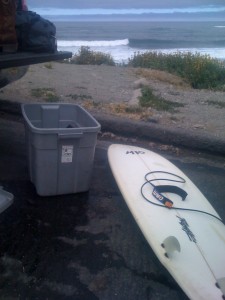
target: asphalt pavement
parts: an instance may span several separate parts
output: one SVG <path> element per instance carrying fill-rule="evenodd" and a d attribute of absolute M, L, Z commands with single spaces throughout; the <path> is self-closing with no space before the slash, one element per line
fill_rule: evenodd
<path fill-rule="evenodd" d="M 118 189 L 110 170 L 107 159 L 107 148 L 112 143 L 133 143 L 148 147 L 153 147 L 157 153 L 163 148 L 160 143 L 159 135 L 164 136 L 164 144 L 173 145 L 171 149 L 162 153 L 188 175 L 203 192 L 221 216 L 225 220 L 225 207 L 223 199 L 225 199 L 224 181 L 225 175 L 224 150 L 224 141 L 218 141 L 220 147 L 216 148 L 210 141 L 201 141 L 198 147 L 192 148 L 189 141 L 186 146 L 182 141 L 187 141 L 187 137 L 180 135 L 179 140 L 172 142 L 172 136 L 156 127 L 147 127 L 143 124 L 101 116 L 95 116 L 101 124 L 103 132 L 113 132 L 112 136 L 103 135 L 99 136 L 96 149 L 92 179 L 89 192 L 61 196 L 43 197 L 38 196 L 33 185 L 29 179 L 24 127 L 19 104 L 2 102 L 0 108 L 0 184 L 6 190 L 14 195 L 14 202 L 7 210 L 0 215 L 0 234 L 1 238 L 0 257 L 0 299 L 8 300 L 25 299 L 49 300 L 66 299 L 102 299 L 106 300 L 115 299 L 147 300 L 151 299 L 186 299 L 185 295 L 170 275 L 160 263 L 147 243 L 131 215 Z M 187 146 L 189 150 L 183 149 Z"/>

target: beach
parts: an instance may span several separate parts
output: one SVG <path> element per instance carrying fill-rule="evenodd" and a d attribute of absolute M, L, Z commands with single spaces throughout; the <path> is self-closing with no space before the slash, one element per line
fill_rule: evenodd
<path fill-rule="evenodd" d="M 222 139 L 225 140 L 224 119 L 224 106 L 225 92 L 193 89 L 180 79 L 168 73 L 156 71 L 152 72 L 148 70 L 114 66 L 75 65 L 56 62 L 47 63 L 30 66 L 28 71 L 24 77 L 1 89 L 0 95 L 0 99 L 10 101 L 22 103 L 46 102 L 69 103 L 80 104 L 93 114 L 103 114 L 106 116 L 115 116 L 124 119 L 140 120 L 147 123 L 152 123 L 167 128 L 183 130 L 185 132 Z M 144 113 L 136 112 L 134 108 L 138 106 L 142 85 L 146 85 L 150 87 L 155 94 L 166 100 L 176 102 L 182 105 L 173 111 L 166 111 L 150 108 L 144 109 Z"/>

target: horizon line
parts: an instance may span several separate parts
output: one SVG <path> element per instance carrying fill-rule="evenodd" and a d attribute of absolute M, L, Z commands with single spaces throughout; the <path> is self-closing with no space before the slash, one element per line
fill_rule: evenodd
<path fill-rule="evenodd" d="M 83 16 L 106 15 L 143 15 L 150 14 L 159 15 L 186 14 L 184 13 L 190 14 L 194 14 L 198 13 L 202 14 L 213 13 L 221 13 L 225 12 L 225 6 L 203 6 L 199 7 L 176 8 L 152 9 L 147 9 L 141 8 L 137 9 L 133 8 L 125 9 L 108 9 L 102 8 L 76 9 L 51 7 L 47 7 L 37 8 L 35 7 L 31 9 L 40 13 L 38 14 L 51 16 L 55 15 L 68 16 Z"/>

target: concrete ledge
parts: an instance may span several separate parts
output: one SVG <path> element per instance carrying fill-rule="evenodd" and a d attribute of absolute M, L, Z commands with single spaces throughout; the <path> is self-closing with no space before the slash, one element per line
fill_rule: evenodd
<path fill-rule="evenodd" d="M 102 116 L 101 114 L 94 114 L 94 117 L 98 120 L 102 127 L 102 131 L 107 131 L 122 135 L 131 137 L 131 136 L 154 141 L 166 144 L 198 150 L 209 152 L 216 154 L 225 154 L 225 141 L 221 140 L 210 135 L 206 136 L 202 136 L 198 134 L 195 134 L 179 129 L 174 130 L 160 125 L 138 121 L 129 120 L 116 117 L 113 117 L 109 115 Z"/>

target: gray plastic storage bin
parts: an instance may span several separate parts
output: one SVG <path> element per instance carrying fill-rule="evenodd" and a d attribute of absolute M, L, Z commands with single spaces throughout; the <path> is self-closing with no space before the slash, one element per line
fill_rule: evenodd
<path fill-rule="evenodd" d="M 90 181 L 93 165 L 94 156 L 97 139 L 97 135 L 100 129 L 100 125 L 88 112 L 78 105 L 70 104 L 22 104 L 22 113 L 25 120 L 25 131 L 28 150 L 29 169 L 30 179 L 34 184 L 38 194 L 44 196 L 83 192 L 89 190 Z"/>

